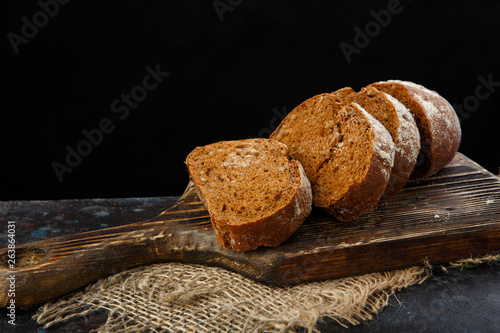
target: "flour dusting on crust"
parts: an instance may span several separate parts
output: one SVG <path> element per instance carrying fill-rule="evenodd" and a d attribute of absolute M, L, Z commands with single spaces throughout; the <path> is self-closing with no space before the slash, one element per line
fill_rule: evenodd
<path fill-rule="evenodd" d="M 399 125 L 397 142 L 395 142 L 398 153 L 406 160 L 415 162 L 420 150 L 420 135 L 415 121 L 409 110 L 398 100 L 392 96 L 384 92 L 383 93 L 386 97 L 394 106 L 397 112 Z"/>
<path fill-rule="evenodd" d="M 356 103 L 351 104 L 355 106 L 369 119 L 371 123 L 376 137 L 374 147 L 373 149 L 374 155 L 378 157 L 383 167 L 382 171 L 388 180 L 394 162 L 395 150 L 395 145 L 390 134 L 384 126 L 376 119 L 365 110 L 360 105 Z"/>
<path fill-rule="evenodd" d="M 431 94 L 432 91 L 422 87 L 419 93 L 414 93 L 412 94 L 414 98 L 423 108 L 431 124 L 431 130 L 432 140 L 439 137 L 439 140 L 443 145 L 445 141 L 450 146 L 458 146 L 457 139 L 459 142 L 461 135 L 461 130 L 458 118 L 452 106 L 442 97 L 436 93 Z"/>

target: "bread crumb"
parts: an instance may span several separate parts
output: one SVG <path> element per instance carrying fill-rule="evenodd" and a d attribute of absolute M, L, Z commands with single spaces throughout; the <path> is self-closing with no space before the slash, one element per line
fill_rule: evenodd
<path fill-rule="evenodd" d="M 276 141 L 267 139 L 249 139 L 234 141 L 222 141 L 194 149 L 186 159 L 190 175 L 205 206 L 209 210 L 211 220 L 218 243 L 224 247 L 239 251 L 252 250 L 259 246 L 277 246 L 295 232 L 309 214 L 312 206 L 312 195 L 309 182 L 299 162 L 292 159 L 285 145 Z M 208 155 L 211 150 L 215 154 Z M 260 228 L 252 228 L 257 224 Z M 248 224 L 251 228 L 245 228 Z"/>

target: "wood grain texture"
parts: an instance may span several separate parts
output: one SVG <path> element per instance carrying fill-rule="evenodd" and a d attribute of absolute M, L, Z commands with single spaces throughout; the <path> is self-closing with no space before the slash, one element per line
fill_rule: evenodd
<path fill-rule="evenodd" d="M 500 251 L 500 179 L 459 153 L 450 164 L 434 176 L 407 185 L 402 192 L 356 220 L 345 222 L 338 221 L 317 208 L 293 236 L 277 248 L 261 248 L 245 253 L 222 248 L 216 241 L 207 212 L 190 186 L 174 206 L 151 220 L 31 243 L 17 246 L 16 251 L 18 258 L 28 258 L 24 266 L 17 262 L 15 270 L 7 268 L 7 249 L 0 250 L 0 306 L 5 307 L 10 300 L 8 293 L 9 286 L 3 282 L 11 275 L 16 274 L 16 306 L 31 306 L 56 298 L 106 276 L 135 266 L 161 262 L 174 261 L 220 266 L 269 285 L 291 285 L 307 281 L 320 280 L 419 265 L 427 261 L 433 264 Z"/>

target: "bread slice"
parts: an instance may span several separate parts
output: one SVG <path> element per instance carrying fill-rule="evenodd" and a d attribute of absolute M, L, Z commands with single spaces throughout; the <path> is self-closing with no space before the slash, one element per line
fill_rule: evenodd
<path fill-rule="evenodd" d="M 339 98 L 343 104 L 349 104 L 352 97 L 356 95 L 356 91 L 354 90 L 350 87 L 345 87 L 332 92 L 333 93 L 331 94 L 338 98 Z"/>
<path fill-rule="evenodd" d="M 394 97 L 404 104 L 410 111 L 414 117 L 420 133 L 421 147 L 417 162 L 410 176 L 410 180 L 417 180 L 436 173 L 453 159 L 458 149 L 461 139 L 461 132 L 459 120 L 452 106 L 441 96 L 437 93 L 417 84 L 408 81 L 390 80 L 389 81 L 377 82 L 369 85 Z"/>
<path fill-rule="evenodd" d="M 235 141 L 223 141 L 196 148 L 187 156 L 186 163 L 190 176 L 200 198 L 209 212 L 217 240 L 221 246 L 239 251 L 253 250 L 259 246 L 278 246 L 295 232 L 310 213 L 312 204 L 311 186 L 300 163 L 292 159 L 286 145 L 270 139 L 248 139 Z"/>
<path fill-rule="evenodd" d="M 339 219 L 344 221 L 359 217 L 363 213 L 372 209 L 385 191 L 394 159 L 395 146 L 388 131 L 380 123 L 357 104 L 343 106 L 340 99 L 332 94 L 321 94 L 306 100 L 289 113 L 270 137 L 284 143 L 288 146 L 293 157 L 301 162 L 312 186 L 314 203 Z"/>
<path fill-rule="evenodd" d="M 351 89 L 344 88 L 333 93 L 342 96 L 343 103 L 357 103 L 375 118 L 382 123 L 391 135 L 396 147 L 393 167 L 391 173 L 383 198 L 387 199 L 391 198 L 399 192 L 407 182 L 412 171 L 416 163 L 420 148 L 420 135 L 415 120 L 407 108 L 400 102 L 390 95 L 379 91 L 373 87 L 363 87 L 360 92 L 356 93 Z"/>

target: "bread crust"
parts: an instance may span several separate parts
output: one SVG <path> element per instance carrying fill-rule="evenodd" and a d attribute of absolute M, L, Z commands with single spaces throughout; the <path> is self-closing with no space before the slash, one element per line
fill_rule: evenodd
<path fill-rule="evenodd" d="M 192 171 L 196 170 L 192 157 L 197 154 L 198 146 L 190 153 L 186 159 L 186 164 L 189 171 L 190 178 L 200 199 L 210 214 L 210 218 L 218 243 L 225 248 L 231 248 L 237 251 L 247 251 L 255 249 L 260 246 L 277 246 L 290 237 L 300 226 L 310 213 L 312 208 L 312 195 L 311 186 L 300 163 L 295 160 L 290 160 L 290 168 L 296 169 L 300 178 L 300 186 L 298 186 L 285 204 L 275 210 L 270 214 L 256 219 L 238 223 L 219 218 L 210 200 L 207 200 L 207 194 L 200 178 L 199 173 Z M 277 144 L 281 145 L 289 156 L 288 148 L 283 144 L 273 140 Z M 270 139 L 249 139 L 239 141 L 246 141 L 250 140 L 257 141 Z"/>
<path fill-rule="evenodd" d="M 461 131 L 459 121 L 455 111 L 448 101 L 437 93 L 422 86 L 408 81 L 392 80 L 377 82 L 370 85 L 391 95 L 401 101 L 412 113 L 417 121 L 420 133 L 421 141 L 421 147 L 419 157 L 413 171 L 410 176 L 410 180 L 414 181 L 434 174 L 440 170 L 453 159 L 460 145 L 461 137 Z"/>
<path fill-rule="evenodd" d="M 255 249 L 259 246 L 267 246 L 274 247 L 279 245 L 291 236 L 301 225 L 312 210 L 312 196 L 311 187 L 309 182 L 302 167 L 298 161 L 292 161 L 300 171 L 301 179 L 301 185 L 295 192 L 288 203 L 270 215 L 248 223 L 242 224 L 226 224 L 229 235 L 229 246 L 238 251 L 246 251 Z"/>
<path fill-rule="evenodd" d="M 388 184 L 383 196 L 384 199 L 389 199 L 396 195 L 405 185 L 408 181 L 411 174 L 415 166 L 420 149 L 420 135 L 415 121 L 409 110 L 400 102 L 389 94 L 384 93 L 385 97 L 394 105 L 398 118 L 398 122 L 399 126 L 398 131 L 398 137 L 394 140 L 396 149 L 395 153 L 394 164 Z"/>
<path fill-rule="evenodd" d="M 271 138 L 283 142 L 289 146 L 292 155 L 303 164 L 313 188 L 313 201 L 315 205 L 322 208 L 339 219 L 345 221 L 359 217 L 359 215 L 372 209 L 385 191 L 394 159 L 394 144 L 390 135 L 380 123 L 357 104 L 343 106 L 340 97 L 333 94 L 319 94 L 305 101 L 295 108 L 281 123 L 275 131 L 271 134 Z M 371 144 L 371 155 L 361 171 L 363 179 L 354 181 L 350 180 L 346 187 L 339 192 L 330 181 L 335 175 L 329 171 L 329 163 L 337 163 L 337 153 L 348 147 L 339 141 L 342 135 L 336 134 L 335 126 L 346 117 L 353 117 L 358 124 L 370 124 L 366 130 L 373 132 Z M 309 123 L 321 124 L 313 128 Z M 357 130 L 364 131 L 365 129 L 358 126 Z M 314 142 L 314 138 L 320 138 L 321 141 Z M 343 156 L 348 156 L 344 150 Z M 349 94 L 348 88 L 344 93 Z"/>
<path fill-rule="evenodd" d="M 380 91 L 374 87 L 369 86 L 363 88 L 357 94 L 352 88 L 346 87 L 331 93 L 340 98 L 344 104 L 348 104 L 352 102 L 359 103 L 369 113 L 384 124 L 397 124 L 397 129 L 391 133 L 396 148 L 395 152 L 394 163 L 388 183 L 384 193 L 381 199 L 389 199 L 396 195 L 406 184 L 415 165 L 420 148 L 420 136 L 417 126 L 413 117 L 407 108 L 395 98 L 388 94 Z M 384 115 L 379 112 L 380 108 L 384 108 Z M 392 116 L 397 119 L 388 118 Z M 373 106 L 371 103 L 377 103 Z M 390 105 L 391 109 L 387 109 Z"/>
<path fill-rule="evenodd" d="M 329 206 L 321 207 L 327 212 L 342 221 L 348 221 L 354 219 L 359 218 L 361 214 L 371 210 L 376 206 L 384 192 L 387 184 L 388 178 L 385 171 L 387 169 L 374 154 L 370 161 L 370 165 L 366 176 L 362 182 L 352 185 L 349 190 L 343 198 Z"/>
<path fill-rule="evenodd" d="M 373 209 L 377 204 L 384 193 L 390 176 L 394 161 L 395 146 L 390 135 L 380 122 L 377 120 L 356 103 L 352 103 L 351 106 L 355 107 L 365 115 L 370 120 L 375 137 L 373 150 L 368 169 L 365 176 L 362 181 L 351 185 L 347 192 L 341 199 L 327 206 L 321 207 L 326 211 L 340 220 L 345 221 L 357 218 L 363 213 Z"/>

